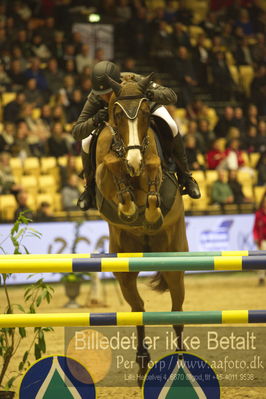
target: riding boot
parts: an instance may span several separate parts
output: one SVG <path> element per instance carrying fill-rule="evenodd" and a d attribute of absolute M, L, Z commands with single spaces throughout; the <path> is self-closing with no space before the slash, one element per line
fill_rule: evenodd
<path fill-rule="evenodd" d="M 174 138 L 173 143 L 173 152 L 174 158 L 177 168 L 177 172 L 180 183 L 185 189 L 183 190 L 182 194 L 188 194 L 191 198 L 196 199 L 200 199 L 201 195 L 199 187 L 196 181 L 193 177 L 189 169 L 188 162 L 183 142 L 183 141 L 181 136 L 179 132 Z"/>
<path fill-rule="evenodd" d="M 81 194 L 78 200 L 77 205 L 81 210 L 85 211 L 92 208 L 96 208 L 96 204 L 95 183 L 95 174 L 93 169 L 91 166 L 90 158 L 90 154 L 85 153 L 82 149 L 81 151 L 81 155 L 83 167 L 83 175 L 85 182 L 85 188 L 83 192 Z"/>

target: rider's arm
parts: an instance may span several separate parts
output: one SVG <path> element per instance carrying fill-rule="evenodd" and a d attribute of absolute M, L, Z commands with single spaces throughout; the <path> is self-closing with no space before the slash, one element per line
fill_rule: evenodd
<path fill-rule="evenodd" d="M 72 129 L 72 134 L 76 141 L 80 141 L 85 138 L 89 136 L 95 129 L 94 122 L 92 118 L 99 110 L 103 108 L 103 102 L 96 96 L 92 93 L 90 93 L 85 104 L 81 113 L 77 121 L 74 125 Z"/>
<path fill-rule="evenodd" d="M 146 92 L 146 93 L 151 94 L 151 98 L 148 98 L 153 102 L 151 103 L 155 103 L 162 105 L 165 105 L 176 104 L 177 100 L 177 96 L 175 92 L 170 88 L 168 88 L 151 81 Z M 138 74 L 133 74 L 131 73 L 136 81 L 140 81 L 144 77 Z M 125 79 L 130 73 L 126 72 L 122 72 L 121 75 L 122 79 Z M 153 104 L 151 106 L 151 108 L 153 108 Z"/>

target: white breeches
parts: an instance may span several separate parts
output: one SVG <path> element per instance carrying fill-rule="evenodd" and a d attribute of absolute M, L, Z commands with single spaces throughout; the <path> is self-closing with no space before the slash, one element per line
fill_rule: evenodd
<path fill-rule="evenodd" d="M 86 153 L 88 154 L 90 149 L 90 144 L 92 139 L 92 135 L 89 135 L 89 136 L 82 140 L 82 150 Z"/>
<path fill-rule="evenodd" d="M 169 127 L 172 133 L 173 137 L 175 137 L 178 133 L 178 128 L 176 123 L 167 110 L 164 106 L 161 106 L 155 110 L 152 114 L 158 117 L 159 117 L 165 121 Z M 91 135 L 86 138 L 82 140 L 82 149 L 85 153 L 89 153 L 91 140 L 92 139 L 92 135 Z"/>
<path fill-rule="evenodd" d="M 167 110 L 164 106 L 161 106 L 153 112 L 152 115 L 159 117 L 165 121 L 169 127 L 172 133 L 173 137 L 175 137 L 178 133 L 178 128 L 176 123 Z"/>

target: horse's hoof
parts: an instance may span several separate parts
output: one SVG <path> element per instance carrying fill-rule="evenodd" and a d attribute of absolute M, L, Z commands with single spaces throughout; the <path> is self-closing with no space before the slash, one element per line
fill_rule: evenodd
<path fill-rule="evenodd" d="M 163 218 L 161 215 L 157 220 L 156 222 L 150 222 L 146 220 L 144 221 L 143 225 L 145 229 L 150 230 L 156 230 L 160 228 L 162 226 L 163 222 Z"/>

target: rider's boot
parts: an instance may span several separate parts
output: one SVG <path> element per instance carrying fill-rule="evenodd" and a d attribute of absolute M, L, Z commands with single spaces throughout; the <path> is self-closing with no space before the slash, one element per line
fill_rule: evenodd
<path fill-rule="evenodd" d="M 174 138 L 173 151 L 174 156 L 177 167 L 177 172 L 181 186 L 183 186 L 185 189 L 182 194 L 188 194 L 191 198 L 196 199 L 200 199 L 201 195 L 199 187 L 196 181 L 193 177 L 189 169 L 188 162 L 183 142 L 183 141 L 181 136 L 179 132 Z"/>
<path fill-rule="evenodd" d="M 92 208 L 96 208 L 96 204 L 95 183 L 94 171 L 90 169 L 90 155 L 86 153 L 82 150 L 81 153 L 82 162 L 83 166 L 83 174 L 85 182 L 85 188 L 84 190 L 81 194 L 78 200 L 77 205 L 81 210 L 85 211 Z"/>

